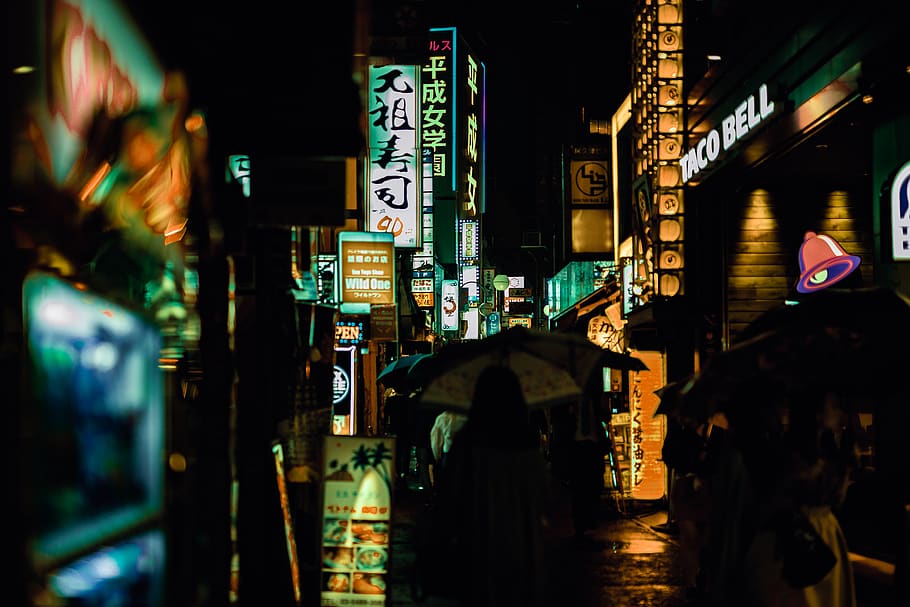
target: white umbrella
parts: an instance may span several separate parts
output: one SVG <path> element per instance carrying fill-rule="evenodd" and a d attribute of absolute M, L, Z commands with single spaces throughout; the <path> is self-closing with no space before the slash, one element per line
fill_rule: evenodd
<path fill-rule="evenodd" d="M 549 332 L 514 326 L 493 336 L 482 339 L 451 344 L 442 348 L 434 358 L 432 368 L 425 371 L 425 385 L 421 397 L 421 404 L 464 411 L 470 410 L 477 378 L 482 370 L 491 366 L 507 366 L 518 376 L 526 402 L 531 409 L 548 407 L 579 400 L 589 381 L 600 380 L 602 367 L 630 370 L 643 370 L 647 368 L 641 360 L 629 355 L 602 349 L 580 335 Z"/>

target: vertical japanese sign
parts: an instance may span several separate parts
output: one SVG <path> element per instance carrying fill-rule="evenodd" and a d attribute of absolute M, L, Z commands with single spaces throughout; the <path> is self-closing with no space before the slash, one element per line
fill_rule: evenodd
<path fill-rule="evenodd" d="M 392 481 L 395 477 L 393 454 L 395 447 L 394 438 L 381 438 L 326 436 L 324 440 L 324 489 L 322 513 L 322 529 L 321 606 L 344 607 L 362 606 L 375 607 L 385 606 L 388 594 L 389 550 L 391 531 L 391 501 Z"/>
<path fill-rule="evenodd" d="M 370 95 L 369 160 L 368 231 L 393 234 L 397 247 L 416 248 L 420 246 L 422 233 L 420 192 L 422 163 L 418 152 L 419 108 L 417 98 L 419 86 L 416 65 L 393 65 L 389 66 L 370 66 Z"/>
<path fill-rule="evenodd" d="M 455 51 L 455 28 L 444 28 L 442 29 L 431 29 L 429 33 L 427 62 L 422 66 L 421 91 L 421 146 L 425 165 L 430 165 L 432 180 L 432 190 L 435 196 L 451 197 L 455 190 L 455 177 L 452 128 L 454 115 L 455 92 L 453 88 L 454 74 L 453 68 Z"/>
<path fill-rule="evenodd" d="M 458 168 L 459 181 L 457 197 L 458 203 L 457 211 L 459 222 L 457 260 L 459 268 L 460 288 L 468 290 L 468 304 L 476 304 L 479 300 L 479 262 L 481 251 L 480 217 L 484 210 L 485 116 L 485 68 L 478 58 L 463 41 L 459 41 L 458 64 L 456 81 L 459 103 L 456 108 L 456 127 L 459 139 Z"/>
<path fill-rule="evenodd" d="M 357 304 L 395 304 L 395 271 L 394 240 L 392 234 L 368 232 L 340 232 L 339 237 L 338 254 L 341 302 Z"/>
<path fill-rule="evenodd" d="M 441 325 L 443 331 L 453 331 L 459 329 L 458 300 L 458 280 L 442 280 Z"/>
<path fill-rule="evenodd" d="M 470 219 L 479 217 L 484 211 L 485 129 L 485 67 L 463 41 L 459 41 L 463 52 L 458 54 L 458 73 L 456 79 L 460 104 L 456 109 L 456 122 L 459 140 L 458 167 L 459 182 L 458 186 L 459 218 Z"/>
<path fill-rule="evenodd" d="M 663 355 L 659 352 L 641 351 L 632 353 L 648 366 L 646 371 L 630 372 L 630 390 L 629 401 L 631 454 L 630 490 L 632 499 L 651 500 L 664 498 L 666 491 L 666 467 L 661 458 L 661 450 L 665 433 L 665 416 L 655 416 L 660 399 L 654 392 L 665 384 Z"/>

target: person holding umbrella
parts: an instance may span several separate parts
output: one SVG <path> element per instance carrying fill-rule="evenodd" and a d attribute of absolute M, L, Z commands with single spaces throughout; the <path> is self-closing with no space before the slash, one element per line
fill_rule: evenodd
<path fill-rule="evenodd" d="M 438 493 L 432 519 L 424 536 L 428 544 L 418 547 L 419 584 L 425 594 L 452 598 L 463 607 L 489 607 L 501 605 L 543 606 L 547 599 L 543 528 L 546 506 L 547 473 L 537 433 L 530 423 L 530 416 L 517 375 L 506 366 L 492 365 L 480 371 L 467 420 L 455 438 L 446 465 L 446 473 L 439 478 Z"/>

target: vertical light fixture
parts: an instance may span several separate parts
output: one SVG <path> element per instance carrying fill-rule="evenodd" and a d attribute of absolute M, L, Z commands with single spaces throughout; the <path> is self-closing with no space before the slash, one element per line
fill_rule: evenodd
<path fill-rule="evenodd" d="M 683 0 L 640 0 L 636 12 L 632 54 L 633 64 L 632 116 L 635 121 L 633 131 L 633 182 L 648 184 L 639 190 L 648 193 L 647 201 L 638 201 L 634 210 L 639 228 L 633 236 L 633 258 L 636 289 L 644 294 L 639 299 L 643 304 L 653 297 L 670 297 L 684 294 L 684 192 L 678 161 L 681 155 L 684 132 L 683 59 Z"/>

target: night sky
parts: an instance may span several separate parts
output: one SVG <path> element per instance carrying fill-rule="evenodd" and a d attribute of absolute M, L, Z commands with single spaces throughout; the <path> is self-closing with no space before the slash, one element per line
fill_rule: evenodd
<path fill-rule="evenodd" d="M 629 90 L 633 0 L 588 1 L 555 0 L 538 6 L 512 0 L 499 1 L 463 0 L 458 2 L 371 0 L 374 15 L 404 3 L 412 10 L 394 13 L 402 35 L 425 33 L 422 23 L 443 27 L 456 25 L 475 53 L 483 58 L 487 75 L 487 214 L 484 225 L 520 240 L 521 220 L 534 213 L 537 159 L 541 150 L 558 150 L 583 126 L 582 118 L 609 120 Z M 350 34 L 345 13 L 351 5 L 340 3 L 319 5 L 261 1 L 250 4 L 159 0 L 155 2 L 127 2 L 164 64 L 190 73 L 190 89 L 198 103 L 224 103 L 240 97 L 255 111 L 267 116 L 271 96 L 294 96 L 303 87 L 308 69 L 338 54 L 340 65 L 349 60 Z"/>

